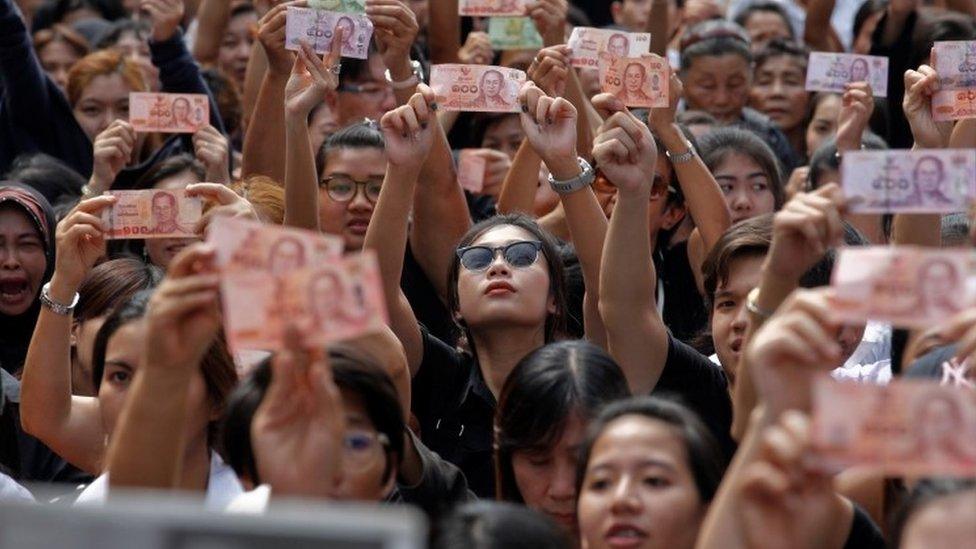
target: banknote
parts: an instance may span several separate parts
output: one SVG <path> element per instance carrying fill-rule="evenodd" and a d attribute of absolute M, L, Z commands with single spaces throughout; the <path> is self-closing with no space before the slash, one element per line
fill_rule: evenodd
<path fill-rule="evenodd" d="M 976 88 L 976 41 L 936 41 L 933 46 L 932 57 L 934 61 L 934 68 L 938 73 L 941 89 L 950 89 Z"/>
<path fill-rule="evenodd" d="M 378 265 L 374 251 L 367 252 L 331 260 L 311 267 L 277 273 L 255 270 L 225 273 L 220 280 L 225 328 L 229 343 L 234 350 L 247 349 L 277 350 L 282 347 L 284 330 L 290 323 L 301 333 L 304 346 L 321 347 L 333 342 L 379 331 L 386 323 L 387 316 Z"/>
<path fill-rule="evenodd" d="M 525 17 L 491 17 L 488 24 L 488 32 L 492 48 L 498 50 L 539 49 L 543 47 L 543 40 L 531 18 Z"/>
<path fill-rule="evenodd" d="M 888 57 L 840 53 L 811 52 L 809 59 L 806 80 L 806 90 L 810 91 L 845 92 L 845 84 L 855 82 L 870 82 L 873 96 L 878 97 L 886 97 L 887 93 L 888 71 Z"/>
<path fill-rule="evenodd" d="M 640 57 L 650 52 L 651 35 L 647 33 L 630 33 L 614 30 L 585 27 L 575 27 L 572 32 L 567 45 L 572 49 L 571 60 L 571 66 L 594 69 L 598 69 L 600 57 L 608 55 L 618 57 Z"/>
<path fill-rule="evenodd" d="M 285 48 L 291 50 L 299 50 L 301 40 L 310 45 L 316 53 L 322 54 L 330 51 L 334 32 L 337 27 L 344 28 L 344 35 L 341 56 L 366 60 L 373 29 L 373 25 L 369 18 L 363 15 L 325 11 L 295 6 L 289 6 L 287 10 Z"/>
<path fill-rule="evenodd" d="M 217 217 L 211 222 L 205 239 L 214 246 L 216 251 L 216 265 L 225 273 L 235 271 L 244 272 L 259 271 L 277 274 L 305 268 L 311 268 L 341 257 L 344 246 L 342 238 L 311 231 L 225 217 Z"/>
<path fill-rule="evenodd" d="M 135 92 L 129 94 L 129 121 L 137 132 L 194 133 L 209 123 L 209 104 L 207 96 L 203 94 L 178 94 Z"/>
<path fill-rule="evenodd" d="M 670 69 L 667 61 L 659 56 L 649 54 L 641 57 L 602 57 L 599 65 L 601 88 L 603 92 L 611 93 L 629 107 L 667 107 L 669 103 L 669 87 Z"/>
<path fill-rule="evenodd" d="M 946 90 L 938 91 L 932 95 L 932 101 L 933 119 L 936 121 L 947 121 L 971 118 L 976 118 L 976 88 L 964 88 L 966 89 Z"/>
<path fill-rule="evenodd" d="M 459 0 L 458 6 L 459 16 L 488 16 L 492 17 L 501 16 L 521 16 L 526 15 L 528 0 Z"/>
<path fill-rule="evenodd" d="M 195 226 L 202 216 L 202 200 L 198 197 L 187 197 L 184 189 L 170 190 L 150 190 L 112 191 L 108 193 L 116 197 L 116 203 L 102 211 L 102 219 L 106 227 L 106 239 L 186 238 L 195 237 Z"/>
<path fill-rule="evenodd" d="M 520 112 L 520 107 L 517 97 L 519 89 L 526 82 L 526 73 L 519 70 L 496 66 L 453 64 L 432 65 L 430 81 L 430 85 L 435 93 L 438 105 L 448 111 L 507 112 Z"/>
<path fill-rule="evenodd" d="M 366 0 L 308 0 L 307 4 L 309 8 L 334 12 L 349 13 L 356 13 L 361 14 L 365 13 L 365 4 Z"/>
<path fill-rule="evenodd" d="M 895 326 L 907 328 L 930 327 L 944 322 L 963 309 L 976 304 L 976 289 L 970 279 L 974 271 L 976 255 L 965 249 L 945 249 L 904 246 L 843 247 L 839 250 L 832 275 L 833 296 L 831 310 L 836 322 L 862 324 L 869 320 L 885 321 Z"/>
<path fill-rule="evenodd" d="M 970 203 L 976 195 L 976 149 L 934 149 L 930 150 L 899 150 L 855 151 L 846 153 L 841 164 L 841 178 L 846 196 L 851 199 L 850 211 L 854 213 L 884 213 L 888 212 L 935 213 L 944 213 L 968 210 Z"/>
<path fill-rule="evenodd" d="M 968 388 L 943 385 L 933 381 L 895 380 L 887 385 L 841 382 L 818 377 L 813 388 L 813 417 L 811 433 L 811 443 L 815 462 L 833 471 L 854 467 L 883 472 L 887 476 L 968 476 L 976 473 L 976 391 Z"/>
<path fill-rule="evenodd" d="M 479 149 L 464 149 L 460 151 L 458 159 L 458 179 L 462 188 L 472 193 L 479 193 L 483 190 L 485 174 L 487 163 L 486 157 L 481 154 Z"/>

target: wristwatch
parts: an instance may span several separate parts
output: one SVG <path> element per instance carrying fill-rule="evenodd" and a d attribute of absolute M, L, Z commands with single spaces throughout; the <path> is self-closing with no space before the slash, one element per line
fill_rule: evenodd
<path fill-rule="evenodd" d="M 678 164 L 685 163 L 695 158 L 696 154 L 694 147 L 686 141 L 686 145 L 688 149 L 686 152 L 678 154 L 673 154 L 668 150 L 665 151 L 667 157 L 671 162 L 673 164 Z"/>
<path fill-rule="evenodd" d="M 385 72 L 385 80 L 396 90 L 401 90 L 414 87 L 425 80 L 422 66 L 420 62 L 415 60 L 411 60 L 410 63 L 413 73 L 411 76 L 404 80 L 400 81 L 394 81 L 388 68 Z"/>
<path fill-rule="evenodd" d="M 50 296 L 50 282 L 47 282 L 42 288 L 40 295 L 40 300 L 43 305 L 56 314 L 64 316 L 70 315 L 78 303 L 79 299 L 79 294 L 76 292 L 69 306 L 55 301 Z"/>
<path fill-rule="evenodd" d="M 556 181 L 551 173 L 547 179 L 552 189 L 559 194 L 569 194 L 577 191 L 592 184 L 595 178 L 595 172 L 591 165 L 580 156 L 578 159 L 580 169 L 582 170 L 580 174 L 573 178 L 565 181 Z"/>
<path fill-rule="evenodd" d="M 767 320 L 773 315 L 774 311 L 768 311 L 758 306 L 757 301 L 760 291 L 759 287 L 754 287 L 747 295 L 745 306 L 747 311 L 755 315 L 763 320 Z"/>

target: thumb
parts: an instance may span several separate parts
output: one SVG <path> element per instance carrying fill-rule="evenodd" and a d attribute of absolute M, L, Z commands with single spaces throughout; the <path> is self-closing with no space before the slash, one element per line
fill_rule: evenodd
<path fill-rule="evenodd" d="M 592 104 L 603 119 L 605 119 L 617 112 L 629 112 L 626 106 L 617 98 L 613 95 L 608 93 L 601 93 L 593 97 Z"/>

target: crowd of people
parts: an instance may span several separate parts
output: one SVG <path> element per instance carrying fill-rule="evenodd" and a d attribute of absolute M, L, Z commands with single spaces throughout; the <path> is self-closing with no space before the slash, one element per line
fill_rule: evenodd
<path fill-rule="evenodd" d="M 842 326 L 831 315 L 831 274 L 839 246 L 976 246 L 970 214 L 851 214 L 839 179 L 845 153 L 865 149 L 976 149 L 976 121 L 934 121 L 931 102 L 940 85 L 930 53 L 935 41 L 976 40 L 976 2 L 953 0 L 526 0 L 526 10 L 545 45 L 539 50 L 494 50 L 483 17 L 458 17 L 458 0 L 364 0 L 374 30 L 365 59 L 339 58 L 344 32 L 337 27 L 331 54 L 285 48 L 287 10 L 307 0 L 0 0 L 0 483 L 0 499 L 45 503 L 28 488 L 54 488 L 81 505 L 103 505 L 115 488 L 195 491 L 213 512 L 262 512 L 279 497 L 419 506 L 428 517 L 437 547 L 847 548 L 976 547 L 976 478 L 892 477 L 855 471 L 825 471 L 810 461 L 812 385 L 818 374 L 873 385 L 908 377 L 974 388 L 976 366 L 946 377 L 943 362 L 976 356 L 976 308 L 968 307 L 927 330 L 906 330 L 879 322 Z M 231 348 L 224 337 L 215 249 L 202 240 L 209 223 L 221 215 L 317 231 L 340 238 L 346 253 L 376 252 L 388 322 L 382 331 L 322 348 L 306 348 L 293 325 L 287 329 L 285 350 L 257 356 Z M 602 92 L 597 71 L 573 68 L 567 40 L 575 26 L 651 33 L 651 50 L 671 63 L 667 107 L 630 110 L 617 95 Z M 205 214 L 188 238 L 106 240 L 103 213 L 122 189 L 182 190 L 205 201 Z M 428 83 L 432 64 L 498 65 L 527 72 L 517 113 L 456 112 L 441 107 Z M 205 94 L 210 116 L 194 134 L 136 132 L 128 117 L 131 92 Z M 878 98 L 860 69 L 842 93 L 808 92 L 805 83 L 810 51 L 848 52 L 888 57 L 887 96 Z M 483 189 L 477 193 L 461 188 L 457 164 L 462 149 L 484 159 Z"/>

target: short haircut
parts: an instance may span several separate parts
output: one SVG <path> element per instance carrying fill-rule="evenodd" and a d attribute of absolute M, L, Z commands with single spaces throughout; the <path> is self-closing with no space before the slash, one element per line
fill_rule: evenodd
<path fill-rule="evenodd" d="M 723 20 L 706 20 L 695 25 L 686 31 L 681 40 L 680 53 L 680 65 L 682 73 L 689 69 L 696 58 L 708 56 L 720 56 L 731 54 L 740 56 L 748 63 L 752 63 L 753 57 L 750 48 L 750 40 L 745 30 L 737 24 Z"/>
<path fill-rule="evenodd" d="M 377 121 L 363 120 L 348 125 L 328 137 L 323 143 L 316 156 L 316 169 L 320 179 L 326 168 L 329 152 L 340 149 L 355 149 L 372 148 L 385 151 L 385 143 L 383 135 L 377 126 Z"/>
<path fill-rule="evenodd" d="M 755 54 L 755 70 L 759 68 L 767 61 L 774 58 L 783 57 L 790 57 L 796 59 L 800 62 L 804 74 L 806 73 L 810 51 L 806 46 L 797 43 L 793 41 L 776 38 L 763 45 L 761 49 Z"/>
<path fill-rule="evenodd" d="M 750 17 L 755 13 L 761 12 L 774 13 L 780 17 L 788 30 L 791 39 L 795 39 L 795 33 L 788 13 L 779 3 L 770 1 L 759 1 L 751 4 L 746 7 L 735 17 L 734 22 L 740 26 L 745 27 Z"/>

